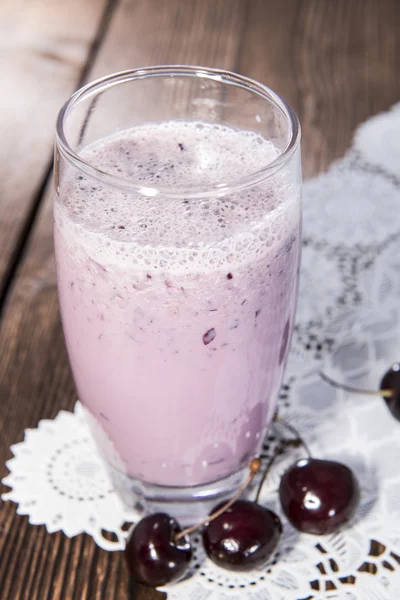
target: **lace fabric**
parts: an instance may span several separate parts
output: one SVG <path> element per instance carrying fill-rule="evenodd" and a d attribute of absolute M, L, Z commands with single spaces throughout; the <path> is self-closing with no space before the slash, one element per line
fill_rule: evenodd
<path fill-rule="evenodd" d="M 280 393 L 279 408 L 281 416 L 300 430 L 315 456 L 338 460 L 350 466 L 356 473 L 361 486 L 361 505 L 356 522 L 333 535 L 318 537 L 300 534 L 291 527 L 283 516 L 284 534 L 276 554 L 264 569 L 250 573 L 235 573 L 218 568 L 206 558 L 198 536 L 193 537 L 195 551 L 190 576 L 184 581 L 167 588 L 169 600 L 324 600 L 336 598 L 350 600 L 392 600 L 400 597 L 400 475 L 397 458 L 400 454 L 400 424 L 391 416 L 382 398 L 365 395 L 354 395 L 326 384 L 320 377 L 321 369 L 336 380 L 366 388 L 377 389 L 383 374 L 400 356 L 400 103 L 390 111 L 372 118 L 357 130 L 351 150 L 325 173 L 304 183 L 304 242 L 297 322 L 284 382 Z M 77 402 L 74 413 L 61 411 L 54 421 L 42 420 L 36 429 L 26 430 L 24 442 L 12 446 L 13 457 L 7 464 L 10 473 L 2 482 L 12 489 L 2 497 L 18 503 L 17 513 L 29 515 L 30 524 L 45 524 L 49 533 L 60 530 L 71 537 L 86 531 L 98 545 L 108 550 L 121 550 L 125 543 L 127 524 L 135 521 L 138 515 L 124 507 L 114 491 L 89 433 L 81 404 Z M 276 492 L 280 476 L 288 465 L 301 455 L 301 449 L 292 449 L 277 459 L 262 492 L 261 501 L 281 515 Z M 266 460 L 272 453 L 280 434 L 275 424 L 264 443 L 263 456 Z"/>

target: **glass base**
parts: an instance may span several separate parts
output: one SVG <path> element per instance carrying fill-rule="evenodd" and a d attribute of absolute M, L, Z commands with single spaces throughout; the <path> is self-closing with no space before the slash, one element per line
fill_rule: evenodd
<path fill-rule="evenodd" d="M 221 480 L 198 486 L 180 487 L 159 486 L 132 479 L 109 465 L 107 465 L 115 489 L 127 507 L 135 510 L 144 516 L 151 513 L 160 512 L 166 513 L 177 519 L 180 525 L 185 527 L 201 521 L 214 510 L 217 505 L 230 499 L 244 483 L 248 472 L 247 467 Z"/>

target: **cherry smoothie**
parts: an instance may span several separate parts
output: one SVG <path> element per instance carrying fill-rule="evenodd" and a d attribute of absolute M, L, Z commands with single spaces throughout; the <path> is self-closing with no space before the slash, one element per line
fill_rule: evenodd
<path fill-rule="evenodd" d="M 218 195 L 218 182 L 234 183 L 270 163 L 280 154 L 271 142 L 252 132 L 198 122 L 173 121 L 126 130 L 86 147 L 80 154 L 85 161 L 107 173 L 132 178 L 148 186 L 168 186 L 177 190 L 194 185 L 216 190 L 213 196 L 194 198 L 161 195 L 145 196 L 103 186 L 101 182 L 73 169 L 64 178 L 55 203 L 55 241 L 60 305 L 69 357 L 80 398 L 93 418 L 94 432 L 105 459 L 133 479 L 163 486 L 192 486 L 220 480 L 242 469 L 259 451 L 267 427 L 273 415 L 289 345 L 296 302 L 300 246 L 300 215 L 299 188 L 285 183 L 278 173 L 267 181 L 224 195 Z"/>

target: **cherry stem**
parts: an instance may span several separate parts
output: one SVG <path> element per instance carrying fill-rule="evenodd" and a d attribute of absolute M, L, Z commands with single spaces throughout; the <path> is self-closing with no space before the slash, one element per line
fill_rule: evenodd
<path fill-rule="evenodd" d="M 279 417 L 278 413 L 276 413 L 274 419 L 274 421 L 278 423 L 284 427 L 292 433 L 301 444 L 308 455 L 309 458 L 313 457 L 312 456 L 309 448 L 308 445 L 295 427 Z M 286 443 L 288 442 L 287 440 Z"/>
<path fill-rule="evenodd" d="M 257 505 L 258 503 L 262 488 L 271 469 L 278 455 L 277 451 L 270 459 L 266 466 L 261 480 L 259 484 L 256 496 L 254 501 Z"/>
<path fill-rule="evenodd" d="M 389 398 L 393 396 L 393 391 L 389 389 L 377 390 L 367 390 L 360 388 L 347 385 L 336 381 L 331 378 L 321 371 L 319 374 L 323 381 L 335 388 L 350 392 L 351 393 L 362 394 L 367 395 L 380 396 L 385 398 Z"/>
<path fill-rule="evenodd" d="M 250 462 L 249 467 L 250 471 L 246 480 L 233 497 L 227 502 L 219 509 L 210 515 L 203 521 L 197 524 L 187 528 L 178 533 L 175 537 L 176 542 L 183 537 L 187 535 L 192 533 L 204 525 L 209 523 L 218 517 L 222 514 L 241 496 L 252 481 L 257 473 L 260 471 L 261 465 L 261 461 L 259 458 L 255 458 Z"/>

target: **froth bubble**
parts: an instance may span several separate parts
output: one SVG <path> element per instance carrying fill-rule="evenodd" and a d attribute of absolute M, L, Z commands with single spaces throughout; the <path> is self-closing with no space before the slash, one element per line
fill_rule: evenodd
<path fill-rule="evenodd" d="M 293 229 L 295 211 L 291 210 L 290 193 L 276 177 L 274 182 L 218 198 L 179 200 L 163 197 L 145 198 L 98 186 L 77 177 L 64 184 L 61 197 L 64 204 L 70 246 L 74 245 L 74 235 L 83 240 L 90 255 L 103 255 L 109 261 L 117 260 L 118 264 L 145 264 L 155 268 L 163 260 L 167 260 L 169 268 L 179 265 L 201 266 L 231 264 L 264 253 L 280 239 L 286 237 L 288 228 Z M 195 123 L 171 122 L 146 126 L 119 133 L 83 150 L 81 156 L 98 167 L 120 169 L 124 176 L 156 179 L 160 184 L 181 187 L 212 185 L 216 182 L 231 182 L 242 176 L 258 170 L 269 160 L 273 160 L 278 152 L 271 143 L 254 133 L 230 129 L 224 126 Z M 117 229 L 123 222 L 125 229 Z"/>

